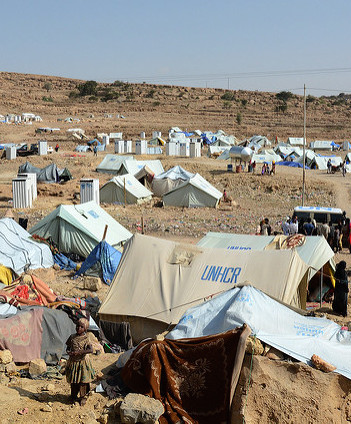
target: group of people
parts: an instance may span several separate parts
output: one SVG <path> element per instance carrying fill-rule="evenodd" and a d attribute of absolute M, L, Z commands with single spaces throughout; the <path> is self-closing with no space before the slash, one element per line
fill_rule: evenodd
<path fill-rule="evenodd" d="M 275 175 L 276 168 L 275 161 L 272 162 L 272 167 L 270 168 L 268 163 L 263 163 L 261 173 L 261 175 Z"/>
<path fill-rule="evenodd" d="M 329 174 L 333 173 L 333 166 L 330 158 L 329 157 L 327 164 L 327 173 Z M 346 168 L 347 163 L 346 159 L 342 162 L 341 167 L 341 169 L 343 177 L 345 177 L 347 171 Z M 335 168 L 338 169 L 338 168 L 339 167 Z"/>

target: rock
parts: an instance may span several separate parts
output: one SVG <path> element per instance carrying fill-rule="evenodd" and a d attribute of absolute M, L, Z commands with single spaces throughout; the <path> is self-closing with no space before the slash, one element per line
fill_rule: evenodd
<path fill-rule="evenodd" d="M 109 415 L 107 413 L 103 413 L 97 420 L 98 422 L 102 424 L 106 424 L 108 423 Z"/>
<path fill-rule="evenodd" d="M 31 377 L 38 376 L 46 372 L 47 370 L 46 364 L 44 360 L 42 359 L 34 359 L 36 360 L 32 360 L 29 365 L 29 373 Z"/>
<path fill-rule="evenodd" d="M 328 363 L 324 360 L 318 356 L 314 354 L 311 358 L 311 361 L 315 368 L 322 371 L 327 373 L 335 370 L 336 368 L 336 367 Z"/>
<path fill-rule="evenodd" d="M 17 368 L 14 362 L 10 362 L 10 363 L 6 365 L 6 372 L 9 376 L 10 375 L 17 373 Z"/>
<path fill-rule="evenodd" d="M 40 411 L 45 412 L 50 412 L 48 413 L 52 412 L 53 409 L 52 408 L 49 404 L 46 404 L 40 408 Z"/>
<path fill-rule="evenodd" d="M 102 283 L 100 278 L 98 277 L 85 277 L 84 279 L 83 288 L 91 291 L 95 291 L 99 290 L 102 286 Z"/>
<path fill-rule="evenodd" d="M 49 383 L 47 384 L 41 388 L 43 389 L 41 390 L 51 392 L 55 391 L 55 385 L 53 383 Z"/>
<path fill-rule="evenodd" d="M 283 360 L 284 358 L 284 354 L 278 350 L 273 347 L 271 347 L 268 351 L 266 355 L 266 357 L 272 360 Z"/>
<path fill-rule="evenodd" d="M 1 350 L 0 353 L 0 363 L 4 364 L 8 364 L 12 362 L 13 360 L 12 354 L 10 350 Z"/>
<path fill-rule="evenodd" d="M 247 340 L 246 351 L 247 353 L 257 355 L 262 355 L 264 351 L 264 348 L 260 340 L 252 336 L 249 336 Z"/>
<path fill-rule="evenodd" d="M 32 283 L 32 279 L 31 275 L 27 274 L 26 274 L 22 276 L 22 280 L 23 284 L 31 285 L 30 284 Z"/>
<path fill-rule="evenodd" d="M 55 263 L 53 266 L 53 269 L 57 271 L 59 271 L 61 269 L 59 265 Z"/>
<path fill-rule="evenodd" d="M 120 414 L 122 423 L 139 423 L 154 424 L 163 413 L 164 411 L 164 407 L 160 401 L 140 394 L 130 393 L 124 399 L 120 406 Z"/>

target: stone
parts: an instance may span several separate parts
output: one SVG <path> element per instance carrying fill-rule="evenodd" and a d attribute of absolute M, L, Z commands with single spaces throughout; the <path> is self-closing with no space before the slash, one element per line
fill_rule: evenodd
<path fill-rule="evenodd" d="M 98 277 L 85 277 L 84 280 L 83 284 L 83 288 L 91 291 L 95 291 L 99 290 L 102 286 L 102 283 L 100 278 Z"/>
<path fill-rule="evenodd" d="M 262 355 L 264 352 L 264 348 L 260 340 L 252 336 L 249 336 L 247 340 L 246 351 L 246 353 L 257 355 Z"/>
<path fill-rule="evenodd" d="M 266 357 L 272 360 L 283 360 L 284 358 L 284 354 L 278 350 L 273 347 L 271 347 L 268 351 L 266 355 Z"/>
<path fill-rule="evenodd" d="M 46 372 L 47 371 L 47 367 L 45 361 L 42 359 L 34 359 L 36 360 L 32 360 L 29 365 L 29 373 L 31 377 L 38 376 Z"/>
<path fill-rule="evenodd" d="M 108 423 L 109 415 L 107 413 L 103 413 L 97 420 L 98 422 L 102 424 L 106 424 Z"/>
<path fill-rule="evenodd" d="M 40 408 L 40 411 L 45 412 L 49 412 L 49 413 L 53 411 L 52 407 L 48 404 L 46 404 Z"/>
<path fill-rule="evenodd" d="M 17 368 L 14 362 L 10 362 L 10 363 L 6 365 L 6 373 L 7 375 L 11 375 L 17 373 Z"/>
<path fill-rule="evenodd" d="M 43 391 L 54 392 L 55 390 L 55 385 L 53 383 L 49 383 L 44 386 L 42 388 Z"/>
<path fill-rule="evenodd" d="M 337 368 L 331 364 L 330 364 L 318 356 L 314 354 L 311 358 L 311 361 L 315 368 L 322 371 L 327 373 L 335 370 Z"/>
<path fill-rule="evenodd" d="M 32 283 L 32 279 L 31 275 L 27 274 L 24 274 L 22 277 L 22 283 L 25 284 L 30 285 Z"/>
<path fill-rule="evenodd" d="M 0 363 L 4 364 L 8 364 L 12 362 L 13 360 L 12 354 L 11 351 L 6 349 L 7 350 L 1 350 L 0 353 Z"/>
<path fill-rule="evenodd" d="M 155 424 L 160 416 L 164 413 L 164 407 L 160 401 L 140 394 L 130 393 L 125 397 L 120 406 L 120 414 L 122 423 L 136 423 Z"/>
<path fill-rule="evenodd" d="M 57 271 L 59 271 L 61 269 L 59 265 L 55 263 L 53 266 L 53 269 Z"/>

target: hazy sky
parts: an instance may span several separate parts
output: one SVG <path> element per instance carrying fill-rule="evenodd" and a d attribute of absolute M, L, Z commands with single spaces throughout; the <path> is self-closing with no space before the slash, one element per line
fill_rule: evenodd
<path fill-rule="evenodd" d="M 240 0 L 176 0 L 133 0 L 129 1 L 109 0 L 96 1 L 88 0 L 34 0 L 30 1 L 1 2 L 1 38 L 0 71 L 52 75 L 104 82 L 123 81 L 228 88 L 278 92 L 284 89 L 302 95 L 304 83 L 308 94 L 315 95 L 335 95 L 341 92 L 351 92 L 351 36 L 351 0 L 345 0 Z"/>

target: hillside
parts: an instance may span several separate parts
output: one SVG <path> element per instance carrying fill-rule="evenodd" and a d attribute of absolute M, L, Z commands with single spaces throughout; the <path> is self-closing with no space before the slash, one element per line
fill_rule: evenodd
<path fill-rule="evenodd" d="M 152 130 L 159 130 L 165 133 L 172 126 L 178 126 L 184 129 L 216 130 L 221 129 L 241 139 L 257 134 L 265 135 L 270 139 L 278 138 L 284 140 L 289 136 L 303 137 L 303 96 L 293 95 L 286 103 L 286 111 L 276 112 L 284 104 L 276 97 L 276 93 L 259 92 L 144 84 L 131 84 L 118 81 L 112 84 L 97 84 L 97 95 L 78 96 L 77 86 L 85 81 L 57 77 L 0 72 L 0 93 L 2 100 L 0 107 L 0 114 L 30 112 L 41 115 L 44 120 L 43 125 L 62 126 L 57 124 L 57 117 L 75 116 L 81 119 L 79 126 L 84 128 L 91 137 L 98 131 L 121 130 L 127 137 L 136 139 L 141 131 L 146 131 L 149 135 Z M 317 139 L 341 141 L 349 138 L 351 131 L 351 100 L 344 96 L 319 98 L 307 96 L 307 140 L 312 141 Z M 26 131 L 22 126 L 10 131 L 0 128 L 0 141 L 15 141 L 22 138 L 28 139 L 33 135 L 33 131 Z M 127 119 L 115 119 L 116 114 L 123 114 Z M 104 114 L 114 114 L 112 119 L 104 118 Z"/>

